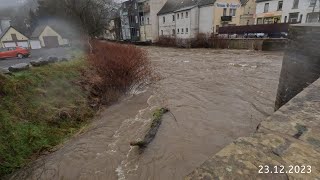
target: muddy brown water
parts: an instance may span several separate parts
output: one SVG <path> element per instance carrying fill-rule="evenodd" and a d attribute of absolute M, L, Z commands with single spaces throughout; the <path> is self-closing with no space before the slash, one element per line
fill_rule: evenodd
<path fill-rule="evenodd" d="M 40 158 L 23 169 L 19 170 L 11 179 L 62 179 L 79 180 L 83 179 L 134 180 L 170 180 L 181 179 L 206 160 L 238 137 L 249 135 L 254 132 L 257 124 L 273 112 L 274 103 L 283 54 L 279 52 L 261 52 L 242 50 L 183 49 L 151 47 L 142 47 L 148 51 L 154 68 L 164 78 L 143 91 L 137 92 L 103 111 L 92 124 L 88 131 L 72 139 L 55 152 Z M 163 121 L 155 139 L 142 153 L 136 149 L 129 146 L 130 141 L 143 137 L 150 123 L 153 110 L 161 106 L 167 106 L 173 114 L 168 113 L 163 117 Z"/>

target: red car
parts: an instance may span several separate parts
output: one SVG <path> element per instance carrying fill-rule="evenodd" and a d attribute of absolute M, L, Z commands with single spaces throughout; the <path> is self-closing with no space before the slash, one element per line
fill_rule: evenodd
<path fill-rule="evenodd" d="M 27 49 L 20 47 L 10 47 L 8 48 L 1 48 L 0 51 L 0 59 L 11 58 L 16 57 L 20 59 L 25 57 L 29 57 L 30 55 L 30 51 Z"/>

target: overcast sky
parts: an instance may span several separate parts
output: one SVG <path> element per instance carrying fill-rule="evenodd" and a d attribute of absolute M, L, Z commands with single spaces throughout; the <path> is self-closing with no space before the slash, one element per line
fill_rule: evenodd
<path fill-rule="evenodd" d="M 23 0 L 0 0 L 0 8 L 4 8 L 5 7 L 18 5 L 19 2 L 22 3 L 25 1 Z"/>

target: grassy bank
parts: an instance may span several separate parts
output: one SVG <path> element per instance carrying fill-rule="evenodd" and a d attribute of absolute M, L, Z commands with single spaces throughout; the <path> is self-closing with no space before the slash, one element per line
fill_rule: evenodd
<path fill-rule="evenodd" d="M 88 104 L 88 98 L 89 93 L 79 86 L 78 83 L 81 77 L 81 71 L 87 66 L 85 60 L 78 60 L 76 61 L 59 63 L 37 68 L 33 68 L 30 70 L 14 74 L 14 76 L 4 76 L 0 75 L 0 177 L 11 172 L 27 163 L 32 155 L 36 155 L 61 143 L 76 132 L 93 116 L 94 112 Z"/>

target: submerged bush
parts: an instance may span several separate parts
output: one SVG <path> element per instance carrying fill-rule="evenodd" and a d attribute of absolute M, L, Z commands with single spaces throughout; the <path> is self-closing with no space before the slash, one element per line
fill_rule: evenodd
<path fill-rule="evenodd" d="M 94 93 L 95 94 L 100 97 L 102 97 L 102 103 L 106 104 L 111 102 L 117 99 L 120 95 L 140 86 L 144 84 L 150 79 L 152 75 L 152 71 L 151 67 L 150 62 L 145 51 L 142 49 L 132 45 L 119 44 L 95 40 L 97 41 L 92 41 L 93 53 L 88 56 L 88 61 L 92 67 L 93 71 L 90 76 Z"/>

